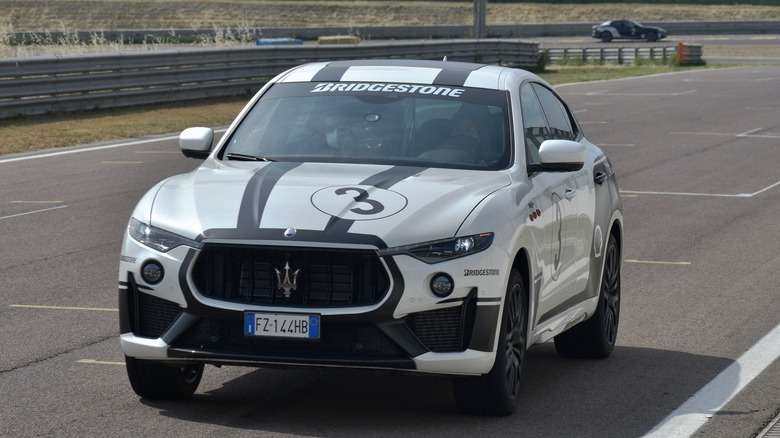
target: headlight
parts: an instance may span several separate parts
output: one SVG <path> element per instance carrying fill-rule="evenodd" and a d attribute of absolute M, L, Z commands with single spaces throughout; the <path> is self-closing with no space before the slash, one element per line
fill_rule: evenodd
<path fill-rule="evenodd" d="M 166 252 L 178 246 L 183 245 L 189 246 L 195 248 L 201 248 L 201 243 L 143 223 L 134 218 L 131 218 L 128 225 L 128 232 L 131 237 L 141 243 L 160 252 Z"/>
<path fill-rule="evenodd" d="M 380 255 L 407 254 L 425 263 L 432 264 L 470 255 L 483 251 L 489 247 L 492 242 L 494 233 L 482 233 L 482 234 L 441 240 L 412 245 L 402 246 L 380 251 Z"/>

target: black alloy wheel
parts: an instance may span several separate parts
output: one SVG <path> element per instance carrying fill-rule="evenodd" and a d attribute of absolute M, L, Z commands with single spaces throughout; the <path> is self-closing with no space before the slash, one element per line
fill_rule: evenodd
<path fill-rule="evenodd" d="M 461 412 L 474 415 L 501 416 L 509 415 L 515 410 L 518 403 L 527 346 L 528 332 L 528 301 L 522 275 L 514 268 L 510 275 L 501 323 L 495 361 L 489 373 L 481 376 L 473 377 L 461 377 L 454 379 L 453 386 L 456 403 Z"/>
<path fill-rule="evenodd" d="M 165 399 L 170 400 L 187 398 L 193 395 L 202 378 L 204 367 L 203 363 L 179 365 L 167 365 L 125 356 L 128 377 L 132 387 L 136 394 L 144 398 L 153 399 Z"/>
<path fill-rule="evenodd" d="M 558 335 L 554 338 L 556 350 L 563 358 L 585 358 L 602 359 L 608 357 L 613 351 L 617 337 L 620 311 L 620 278 L 621 260 L 619 248 L 615 236 L 610 233 L 604 255 L 604 264 L 602 280 L 596 312 L 587 320 L 578 324 Z"/>

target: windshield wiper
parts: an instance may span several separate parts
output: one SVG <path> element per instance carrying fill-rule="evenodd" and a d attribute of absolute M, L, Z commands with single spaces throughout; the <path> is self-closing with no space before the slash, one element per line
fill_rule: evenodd
<path fill-rule="evenodd" d="M 225 156 L 230 160 L 245 161 L 254 161 L 271 162 L 277 161 L 266 157 L 250 155 L 246 154 L 234 153 L 229 153 Z"/>

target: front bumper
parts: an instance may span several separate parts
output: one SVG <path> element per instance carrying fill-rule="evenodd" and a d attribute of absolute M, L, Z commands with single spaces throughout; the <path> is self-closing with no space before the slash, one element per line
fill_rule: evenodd
<path fill-rule="evenodd" d="M 256 304 L 243 304 L 212 300 L 193 289 L 191 270 L 198 251 L 188 248 L 174 251 L 162 258 L 166 273 L 175 273 L 158 285 L 147 285 L 141 279 L 138 263 L 121 263 L 119 291 L 120 326 L 122 349 L 128 356 L 159 361 L 184 362 L 199 361 L 216 364 L 339 367 L 383 369 L 464 375 L 483 374 L 489 371 L 494 361 L 495 336 L 500 313 L 501 297 L 485 293 L 503 289 L 500 277 L 485 277 L 480 280 L 456 278 L 456 284 L 464 284 L 448 299 L 437 299 L 419 287 L 432 272 L 444 266 L 426 265 L 407 256 L 385 257 L 383 262 L 392 280 L 388 294 L 377 305 L 337 308 L 265 308 Z M 302 312 L 320 314 L 321 337 L 318 341 L 256 338 L 243 336 L 244 311 Z M 145 260 L 158 254 L 133 242 L 126 243 L 122 254 L 144 252 L 135 260 Z M 459 260 L 448 268 L 453 272 L 464 272 L 463 266 L 472 266 L 473 261 Z"/>

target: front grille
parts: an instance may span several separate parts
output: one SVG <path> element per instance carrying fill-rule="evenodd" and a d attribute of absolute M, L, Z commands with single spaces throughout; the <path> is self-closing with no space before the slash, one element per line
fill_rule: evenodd
<path fill-rule="evenodd" d="M 141 292 L 136 292 L 138 303 L 138 316 L 136 334 L 138 336 L 152 338 L 158 338 L 165 332 L 181 313 L 181 309 L 178 304 Z"/>
<path fill-rule="evenodd" d="M 377 328 L 372 326 L 323 326 L 320 339 L 315 341 L 287 340 L 272 340 L 244 337 L 243 332 L 242 321 L 208 319 L 204 318 L 172 343 L 172 348 L 176 348 L 230 355 L 249 356 L 257 358 L 284 360 L 308 360 L 377 361 L 408 360 L 408 357 L 399 346 Z"/>
<path fill-rule="evenodd" d="M 370 305 L 379 302 L 389 290 L 389 279 L 375 252 L 325 249 L 233 246 L 209 244 L 204 247 L 193 267 L 193 282 L 198 292 L 213 299 L 270 306 L 329 307 L 344 307 Z"/>

